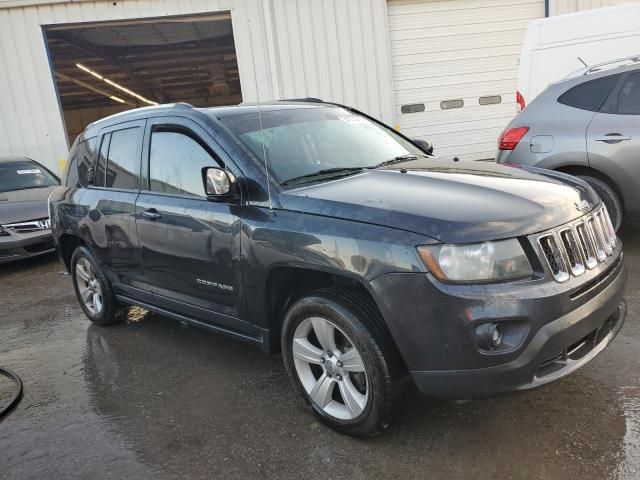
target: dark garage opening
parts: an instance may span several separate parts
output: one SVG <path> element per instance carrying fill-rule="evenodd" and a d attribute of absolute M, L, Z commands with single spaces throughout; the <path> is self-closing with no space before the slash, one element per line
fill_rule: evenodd
<path fill-rule="evenodd" d="M 236 53 L 233 37 L 230 13 L 225 12 L 205 16 L 169 17 L 139 20 L 51 26 L 44 28 L 69 142 L 70 145 L 89 123 L 109 115 L 133 108 L 161 103 L 186 102 L 196 106 L 230 105 L 240 103 L 242 99 Z"/>

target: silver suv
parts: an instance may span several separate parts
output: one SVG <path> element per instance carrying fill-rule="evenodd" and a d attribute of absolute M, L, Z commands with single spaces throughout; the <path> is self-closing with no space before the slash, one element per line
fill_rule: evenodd
<path fill-rule="evenodd" d="M 590 184 L 603 200 L 617 230 L 624 215 L 640 214 L 640 56 L 590 67 L 560 82 L 551 85 L 545 90 L 511 122 L 501 135 L 498 142 L 497 162 L 539 167 L 556 170 L 578 176 Z"/>

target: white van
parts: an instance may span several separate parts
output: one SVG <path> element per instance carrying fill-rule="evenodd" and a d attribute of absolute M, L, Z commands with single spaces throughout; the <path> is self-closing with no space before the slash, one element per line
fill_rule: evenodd
<path fill-rule="evenodd" d="M 520 111 L 551 83 L 562 79 L 570 75 L 583 73 L 586 68 L 616 59 L 640 55 L 640 3 L 631 3 L 619 6 L 602 8 L 551 17 L 532 21 L 528 26 L 520 59 L 517 97 L 518 111 Z"/>

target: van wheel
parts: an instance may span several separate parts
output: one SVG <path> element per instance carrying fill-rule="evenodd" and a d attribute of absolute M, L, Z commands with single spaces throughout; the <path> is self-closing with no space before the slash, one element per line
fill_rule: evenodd
<path fill-rule="evenodd" d="M 96 259 L 86 247 L 81 246 L 74 251 L 71 261 L 71 273 L 75 291 L 81 307 L 89 320 L 99 325 L 108 325 L 120 322 L 124 317 L 122 308 L 115 298 L 110 284 Z"/>
<path fill-rule="evenodd" d="M 609 213 L 615 231 L 618 231 L 622 222 L 623 212 L 622 204 L 618 196 L 611 186 L 605 182 L 595 177 L 579 175 L 578 177 L 588 183 L 593 188 L 603 201 Z"/>
<path fill-rule="evenodd" d="M 285 318 L 281 337 L 284 362 L 291 383 L 323 423 L 342 433 L 360 437 L 369 437 L 379 433 L 388 426 L 393 401 L 396 396 L 400 369 L 396 350 L 388 345 L 390 339 L 384 336 L 380 315 L 360 295 L 331 289 L 318 291 L 299 300 L 290 307 Z"/>

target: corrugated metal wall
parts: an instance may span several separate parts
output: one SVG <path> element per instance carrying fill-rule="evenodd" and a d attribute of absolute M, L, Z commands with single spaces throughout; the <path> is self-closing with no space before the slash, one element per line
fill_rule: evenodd
<path fill-rule="evenodd" d="M 393 97 L 385 0 L 130 0 L 124 1 L 0 0 L 0 155 L 27 155 L 58 171 L 59 160 L 66 158 L 68 147 L 45 46 L 42 25 L 194 14 L 227 10 L 231 11 L 243 98 L 248 101 L 311 96 L 350 104 L 388 122 L 393 122 Z"/>
<path fill-rule="evenodd" d="M 305 96 L 317 97 L 353 106 L 389 123 L 394 121 L 393 100 L 386 2 L 382 0 L 272 0 L 272 20 L 275 27 L 274 40 L 278 71 L 277 88 L 280 98 L 293 98 Z"/>
<path fill-rule="evenodd" d="M 629 0 L 549 0 L 549 14 L 550 16 L 581 11 L 609 6 L 622 5 L 620 4 L 629 3 Z"/>

